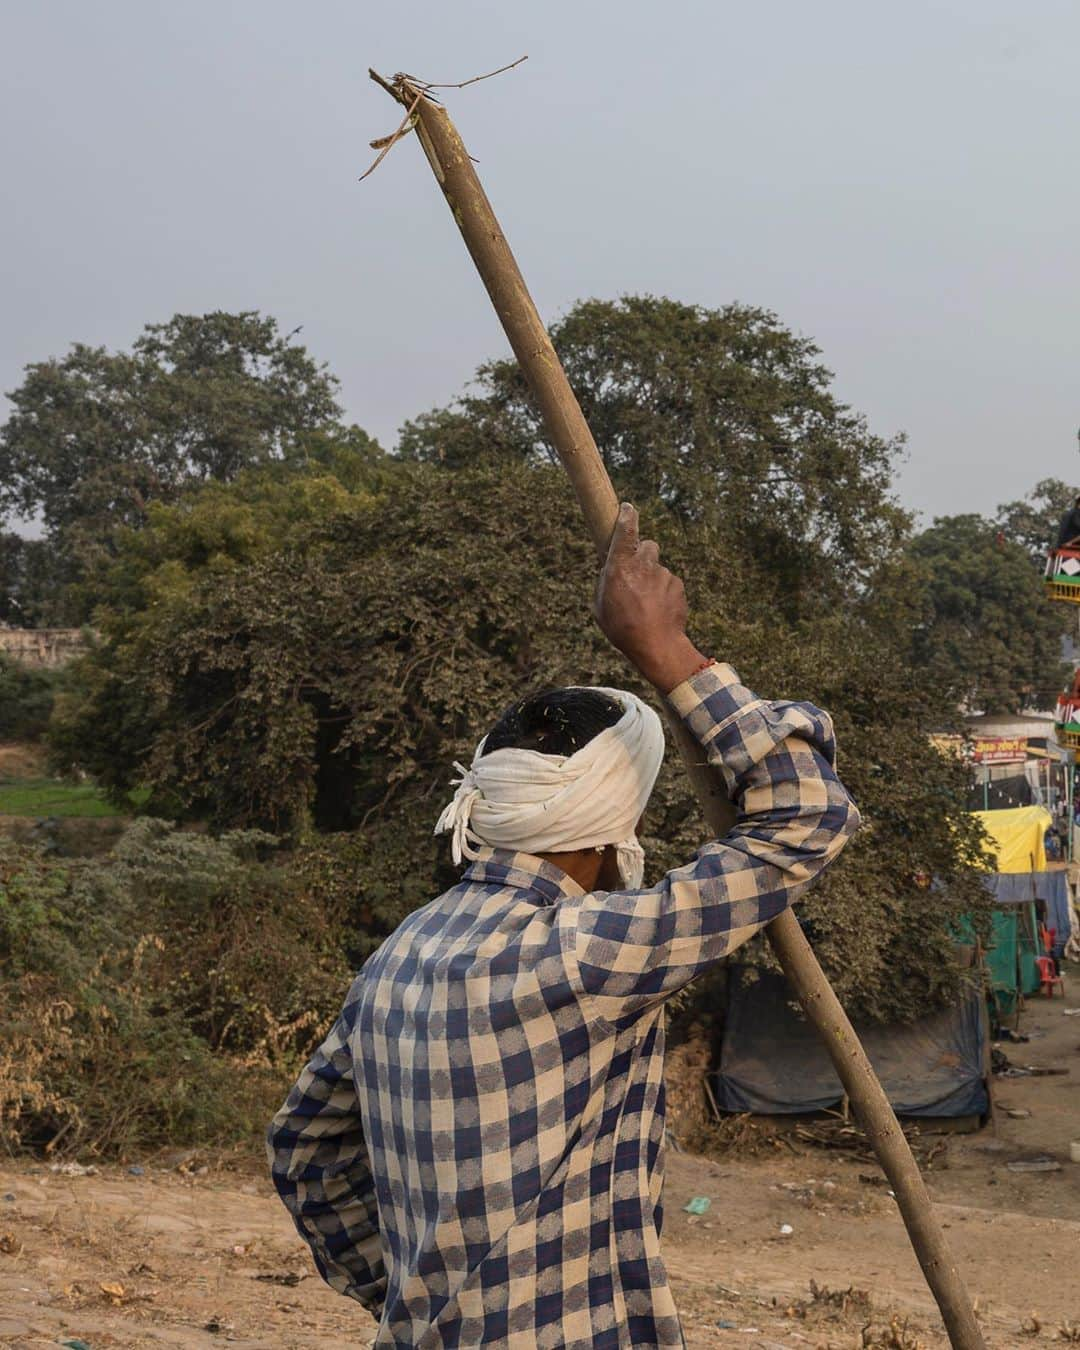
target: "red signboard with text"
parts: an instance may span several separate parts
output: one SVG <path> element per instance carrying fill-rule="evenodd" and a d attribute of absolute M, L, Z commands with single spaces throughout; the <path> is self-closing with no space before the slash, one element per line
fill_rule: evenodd
<path fill-rule="evenodd" d="M 975 762 L 987 764 L 1015 762 L 1023 762 L 1027 755 L 1027 739 L 1023 737 L 1017 738 L 993 737 L 973 737 L 972 742 L 972 757 Z"/>

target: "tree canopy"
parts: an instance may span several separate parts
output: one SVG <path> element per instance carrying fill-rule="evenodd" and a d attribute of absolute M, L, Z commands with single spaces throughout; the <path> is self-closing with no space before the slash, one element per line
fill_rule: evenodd
<path fill-rule="evenodd" d="M 62 592 L 83 615 L 92 607 L 96 639 L 58 699 L 51 738 L 57 760 L 123 798 L 140 787 L 159 817 L 206 820 L 214 829 L 266 828 L 326 862 L 320 886 L 343 895 L 359 953 L 455 877 L 431 828 L 449 788 L 450 767 L 521 692 L 569 682 L 641 684 L 604 642 L 590 616 L 596 559 L 515 364 L 489 362 L 461 401 L 407 423 L 395 457 L 339 420 L 332 377 L 264 316 L 214 314 L 149 327 L 126 354 L 76 346 L 66 358 L 30 367 L 0 442 L 0 508 L 42 515 L 49 554 L 79 580 Z M 977 830 L 965 812 L 964 766 L 936 755 L 926 734 L 951 716 L 957 682 L 940 674 L 960 646 L 942 587 L 932 590 L 935 540 L 905 548 L 911 523 L 890 495 L 897 441 L 882 439 L 836 397 L 816 347 L 765 311 L 736 305 L 716 311 L 644 296 L 577 304 L 553 333 L 620 493 L 635 499 L 670 564 L 687 579 L 695 638 L 768 697 L 810 698 L 835 714 L 843 769 L 868 825 L 801 910 L 828 971 L 852 1009 L 878 1016 L 909 1015 L 955 991 L 960 975 L 950 956 L 954 918 L 985 906 Z M 686 862 L 705 830 L 675 760 L 668 762 L 644 825 L 652 872 Z M 1036 579 L 1022 546 L 1012 543 L 1004 607 Z M 970 550 L 986 542 L 975 525 L 960 532 Z M 33 568 L 22 558 L 21 595 L 31 596 Z M 943 889 L 927 892 L 917 879 L 929 872 Z"/>
<path fill-rule="evenodd" d="M 256 473 L 152 511 L 144 529 L 124 535 L 97 615 L 102 641 L 82 664 L 79 693 L 67 699 L 53 739 L 60 754 L 119 793 L 143 786 L 159 814 L 208 817 L 219 827 L 263 826 L 304 840 L 316 830 L 345 831 L 359 912 L 376 937 L 455 879 L 443 844 L 430 834 L 456 759 L 464 759 L 504 706 L 523 691 L 565 683 L 614 683 L 645 692 L 590 619 L 596 562 L 562 472 L 541 463 L 488 458 L 468 467 L 368 458 L 347 484 L 334 473 L 308 471 L 284 483 Z M 734 663 L 749 682 L 767 696 L 809 698 L 835 713 L 842 749 L 842 770 L 869 824 L 801 910 L 829 972 L 852 1007 L 881 1016 L 910 1014 L 955 990 L 949 919 L 983 904 L 984 894 L 970 865 L 977 855 L 976 832 L 963 812 L 964 769 L 934 752 L 925 731 L 942 713 L 932 682 L 901 653 L 892 605 L 820 605 L 796 620 L 786 617 L 772 567 L 735 550 L 721 520 L 687 520 L 656 500 L 642 503 L 646 528 L 658 537 L 670 565 L 687 577 L 698 644 Z M 675 756 L 670 756 L 645 821 L 651 873 L 686 862 L 705 833 Z M 919 889 L 920 871 L 940 877 L 947 897 Z"/>
<path fill-rule="evenodd" d="M 1031 492 L 1022 499 L 1000 505 L 997 511 L 997 524 L 1007 538 L 1023 546 L 1029 553 L 1041 575 L 1047 554 L 1056 541 L 1060 522 L 1072 506 L 1078 494 L 1075 488 L 1058 479 L 1045 479 L 1037 482 Z"/>
<path fill-rule="evenodd" d="M 275 319 L 255 313 L 176 315 L 166 323 L 148 325 L 127 352 L 75 344 L 67 355 L 28 365 L 22 384 L 8 395 L 14 408 L 0 432 L 0 516 L 40 517 L 54 553 L 66 558 L 70 575 L 108 548 L 115 526 L 141 524 L 151 503 L 174 501 L 191 484 L 234 478 L 242 469 L 278 462 L 292 465 L 305 460 L 308 439 L 337 426 L 336 380 L 289 336 L 280 335 Z"/>
<path fill-rule="evenodd" d="M 837 399 L 815 343 L 788 330 L 771 312 L 737 304 L 714 310 L 653 296 L 626 296 L 616 301 L 581 301 L 551 329 L 551 336 L 610 472 L 623 493 L 637 500 L 662 502 L 678 520 L 722 522 L 732 551 L 753 557 L 783 580 L 778 601 L 793 615 L 811 595 L 850 593 L 899 544 L 908 521 L 891 496 L 892 468 L 901 443 L 873 435 L 862 417 Z M 475 387 L 456 404 L 421 416 L 403 428 L 400 449 L 404 456 L 454 467 L 492 456 L 534 463 L 554 458 L 518 363 L 506 359 L 481 366 Z"/>
<path fill-rule="evenodd" d="M 78 623 L 82 615 L 79 602 L 69 589 L 74 578 L 69 560 L 58 554 L 50 541 L 0 529 L 0 622 L 15 627 L 67 626 Z"/>
<path fill-rule="evenodd" d="M 1009 537 L 998 525 L 975 514 L 940 518 L 911 541 L 909 555 L 922 570 L 923 615 L 912 635 L 912 655 L 949 698 L 988 713 L 1016 712 L 1026 706 L 1051 706 L 1066 674 L 1060 643 L 1065 624 L 1059 609 L 1045 600 L 1040 573 L 1032 564 L 1032 544 L 1046 526 L 1032 522 L 1027 536 Z"/>

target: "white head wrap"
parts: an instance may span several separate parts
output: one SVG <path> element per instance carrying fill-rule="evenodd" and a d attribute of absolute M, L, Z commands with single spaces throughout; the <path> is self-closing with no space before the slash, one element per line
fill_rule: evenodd
<path fill-rule="evenodd" d="M 509 747 L 483 755 L 486 738 L 479 743 L 469 769 L 455 762 L 457 791 L 436 822 L 435 834 L 451 832 L 454 862 L 478 857 L 478 846 L 507 848 L 538 855 L 615 844 L 622 883 L 632 889 L 642 885 L 645 858 L 635 832 L 654 785 L 664 754 L 664 734 L 659 716 L 632 693 L 600 687 L 592 691 L 609 696 L 625 709 L 621 718 L 568 757 Z"/>

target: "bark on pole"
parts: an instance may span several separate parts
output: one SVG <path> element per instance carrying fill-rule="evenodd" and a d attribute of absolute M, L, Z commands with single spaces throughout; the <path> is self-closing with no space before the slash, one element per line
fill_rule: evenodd
<path fill-rule="evenodd" d="M 601 558 L 605 557 L 619 502 L 590 430 L 461 139 L 445 108 L 406 75 L 387 81 L 372 71 L 371 76 L 412 113 L 412 124 L 536 400 L 548 435 L 575 488 L 589 532 Z M 766 934 L 802 1007 L 820 1033 L 859 1122 L 893 1188 L 910 1240 L 942 1315 L 952 1345 L 960 1350 L 983 1350 L 984 1342 L 969 1296 L 949 1250 L 910 1147 L 861 1044 L 791 909 L 770 923 Z M 676 716 L 668 716 L 669 724 L 711 832 L 717 836 L 729 830 L 735 814 L 718 777 L 707 767 L 700 748 Z"/>

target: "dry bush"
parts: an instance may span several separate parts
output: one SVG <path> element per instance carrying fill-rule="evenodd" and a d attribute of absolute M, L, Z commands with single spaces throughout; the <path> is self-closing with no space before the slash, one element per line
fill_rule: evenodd
<path fill-rule="evenodd" d="M 47 765 L 47 753 L 43 745 L 35 743 L 10 742 L 12 743 L 0 743 L 0 780 L 10 781 L 39 778 L 45 776 Z"/>
<path fill-rule="evenodd" d="M 247 831 L 212 839 L 146 819 L 131 827 L 110 858 L 61 861 L 0 840 L 0 1117 L 0 1147 L 60 1154 L 124 1156 L 162 1144 L 220 1144 L 255 1138 L 284 1094 L 289 1079 L 340 1006 L 351 976 L 343 954 L 342 919 L 288 859 L 276 861 L 273 840 Z"/>
<path fill-rule="evenodd" d="M 687 1039 L 668 1050 L 665 1066 L 665 1081 L 668 1127 L 678 1140 L 685 1146 L 698 1137 L 709 1122 L 710 1116 L 705 1096 L 704 1077 L 710 1066 L 711 1051 L 703 1029 L 698 1023 L 688 1029 Z"/>
<path fill-rule="evenodd" d="M 51 1080 L 49 1062 L 57 1053 L 66 1054 L 71 1045 L 70 1022 L 74 1014 L 72 1005 L 58 998 L 31 977 L 25 977 L 18 991 L 18 1002 L 26 1008 L 36 1007 L 39 1011 L 34 1020 L 6 1025 L 6 1034 L 0 1042 L 0 1141 L 9 1145 L 20 1140 L 23 1121 L 31 1117 L 54 1119 L 65 1133 L 78 1118 L 78 1109 L 74 1102 L 66 1102 Z"/>

